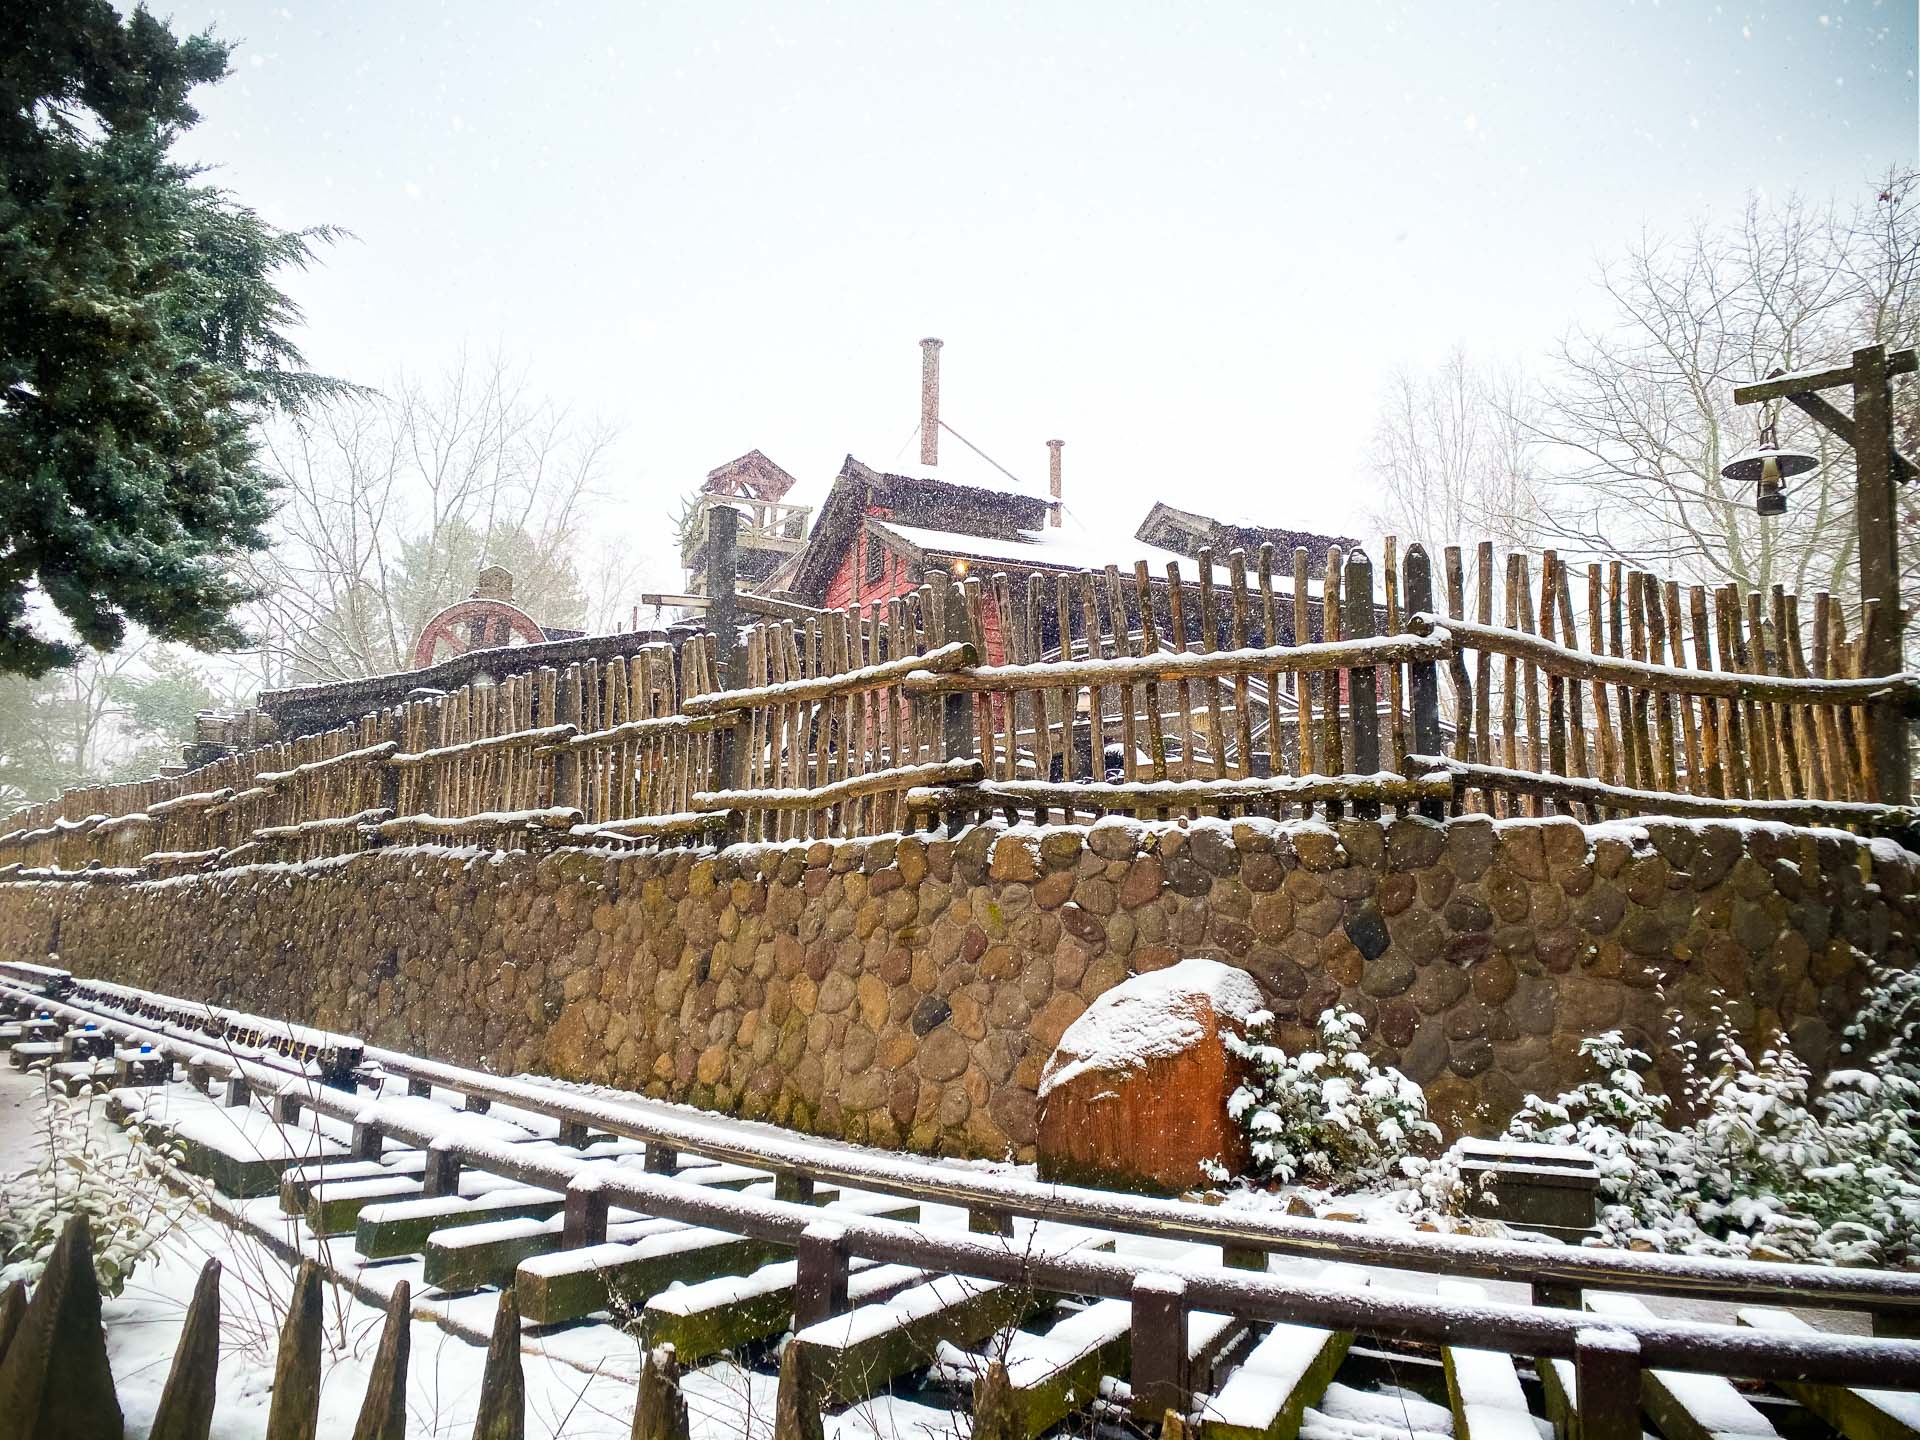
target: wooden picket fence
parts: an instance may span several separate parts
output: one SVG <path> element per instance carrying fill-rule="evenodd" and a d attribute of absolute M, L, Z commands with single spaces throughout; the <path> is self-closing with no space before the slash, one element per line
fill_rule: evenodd
<path fill-rule="evenodd" d="M 29 1299 L 24 1283 L 14 1282 L 0 1298 L 0 1431 L 18 1436 L 121 1435 L 124 1420 L 100 1322 L 102 1305 L 87 1218 L 76 1213 L 66 1224 Z M 222 1265 L 217 1258 L 206 1262 L 187 1307 L 181 1335 L 148 1432 L 152 1440 L 207 1440 L 218 1405 Z M 314 1262 L 299 1265 L 279 1339 L 266 1434 L 269 1440 L 313 1440 L 318 1433 L 323 1341 L 323 1279 Z M 407 1429 L 407 1391 L 412 1317 L 410 1287 L 403 1279 L 393 1287 L 353 1433 L 354 1440 L 401 1440 Z M 519 1317 L 512 1288 L 502 1292 L 476 1403 L 474 1440 L 519 1440 L 525 1433 L 525 1393 Z M 668 1357 L 664 1375 L 658 1358 L 651 1358 L 641 1388 L 678 1385 Z M 676 1428 L 648 1430 L 648 1440 L 683 1440 L 687 1432 L 683 1407 Z"/>
<path fill-rule="evenodd" d="M 1506 814 L 1753 816 L 1877 829 L 1912 823 L 1874 771 L 1870 711 L 1913 706 L 1912 676 L 1868 676 L 1833 598 L 1709 590 L 1610 565 L 1568 566 L 1555 555 L 1446 547 L 1439 560 L 1388 538 L 1378 573 L 1368 555 L 1330 550 L 1323 573 L 1310 575 L 1307 553 L 1258 552 L 1042 577 L 928 575 L 925 585 L 885 602 L 748 626 L 730 652 L 711 635 L 411 700 L 336 730 L 255 747 L 170 779 L 77 789 L 22 813 L 0 841 L 0 867 L 130 878 L 253 862 L 312 860 L 391 843 L 644 845 L 720 836 L 773 841 L 877 834 L 985 813 L 1067 820 L 1118 812 L 1152 817 L 1467 808 Z"/>

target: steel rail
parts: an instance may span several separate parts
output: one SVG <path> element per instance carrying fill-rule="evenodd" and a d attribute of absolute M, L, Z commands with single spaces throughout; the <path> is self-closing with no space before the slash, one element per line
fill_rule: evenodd
<path fill-rule="evenodd" d="M 300 1101 L 319 1113 L 455 1157 L 462 1165 L 563 1193 L 593 1192 L 606 1202 L 691 1224 L 794 1246 L 810 1228 L 825 1224 L 843 1237 L 847 1253 L 1060 1294 L 1131 1298 L 1147 1276 L 1179 1281 L 1187 1308 L 1223 1311 L 1240 1318 L 1302 1324 L 1430 1344 L 1463 1344 L 1533 1356 L 1573 1357 L 1581 1334 L 1599 1329 L 1626 1332 L 1638 1342 L 1643 1366 L 1761 1380 L 1795 1380 L 1920 1391 L 1920 1341 L 1875 1339 L 1818 1332 L 1788 1336 L 1704 1322 L 1649 1320 L 1495 1302 L 1462 1303 L 1393 1290 L 1310 1287 L 1276 1276 L 1223 1266 L 1175 1262 L 1133 1263 L 1118 1255 L 1079 1252 L 1056 1254 L 1009 1238 L 926 1230 L 904 1222 L 828 1212 L 807 1204 L 723 1192 L 601 1161 L 581 1160 L 438 1130 L 422 1121 L 418 1108 L 367 1100 L 315 1085 Z M 284 1073 L 0 982 L 0 994 L 76 1019 L 90 1019 L 186 1064 L 227 1062 L 252 1084 Z"/>
<path fill-rule="evenodd" d="M 733 1126 L 663 1115 L 543 1082 L 504 1078 L 367 1045 L 363 1057 L 390 1073 L 594 1129 L 723 1161 L 807 1176 L 922 1201 L 1147 1236 L 1420 1272 L 1491 1279 L 1534 1286 L 1587 1287 L 1658 1295 L 1751 1302 L 1763 1299 L 1911 1317 L 1920 1311 L 1920 1274 L 1544 1245 L 1477 1237 L 1361 1230 L 1351 1223 L 1290 1216 L 1235 1214 L 1191 1202 L 1089 1190 L 1003 1174 L 983 1175 L 915 1157 L 886 1155 L 825 1141 L 748 1134 Z M 184 1010 L 214 1009 L 176 1000 Z"/>

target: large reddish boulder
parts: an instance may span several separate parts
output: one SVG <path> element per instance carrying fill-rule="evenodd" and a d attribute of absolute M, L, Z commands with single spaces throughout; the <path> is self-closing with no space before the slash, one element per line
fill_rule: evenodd
<path fill-rule="evenodd" d="M 1248 973 L 1210 960 L 1188 959 L 1161 971 L 1134 976 L 1105 992 L 1064 1032 L 1043 1073 L 1039 1088 L 1038 1168 L 1042 1179 L 1169 1194 L 1209 1184 L 1208 1162 L 1242 1173 L 1248 1160 L 1244 1138 L 1227 1113 L 1227 1100 L 1244 1077 L 1244 1064 L 1222 1044 L 1222 1030 L 1242 1035 L 1248 1018 L 1264 1007 L 1258 987 Z"/>

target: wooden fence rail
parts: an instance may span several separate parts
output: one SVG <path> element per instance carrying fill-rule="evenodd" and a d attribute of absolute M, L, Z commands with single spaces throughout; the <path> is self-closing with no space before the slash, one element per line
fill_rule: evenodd
<path fill-rule="evenodd" d="M 76 789 L 21 813 L 0 841 L 0 867 L 123 878 L 263 860 L 303 861 L 408 839 L 500 845 L 646 845 L 698 837 L 776 841 L 873 834 L 985 813 L 1025 816 L 1379 813 L 1383 806 L 1512 814 L 1766 816 L 1871 829 L 1910 825 L 1912 815 L 1879 805 L 1869 718 L 1881 706 L 1913 711 L 1915 676 L 1867 674 L 1833 597 L 1710 590 L 1611 565 L 1448 545 L 1438 558 L 1389 538 L 1380 575 L 1365 552 L 1330 551 L 1323 575 L 1309 575 L 1306 552 L 1200 552 L 1195 563 L 1038 577 L 928 575 L 924 585 L 888 601 L 747 626 L 726 688 L 711 636 L 418 697 L 330 732 L 262 745 L 170 779 Z"/>

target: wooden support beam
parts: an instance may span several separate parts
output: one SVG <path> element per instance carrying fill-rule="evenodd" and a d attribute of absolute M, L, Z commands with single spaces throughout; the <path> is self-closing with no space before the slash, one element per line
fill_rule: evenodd
<path fill-rule="evenodd" d="M 1843 367 L 1801 371 L 1768 378 L 1733 388 L 1735 405 L 1747 405 L 1855 383 L 1860 352 L 1856 352 L 1854 364 Z M 1914 373 L 1917 367 L 1915 350 L 1909 349 L 1886 355 L 1885 375 L 1892 376 Z"/>

